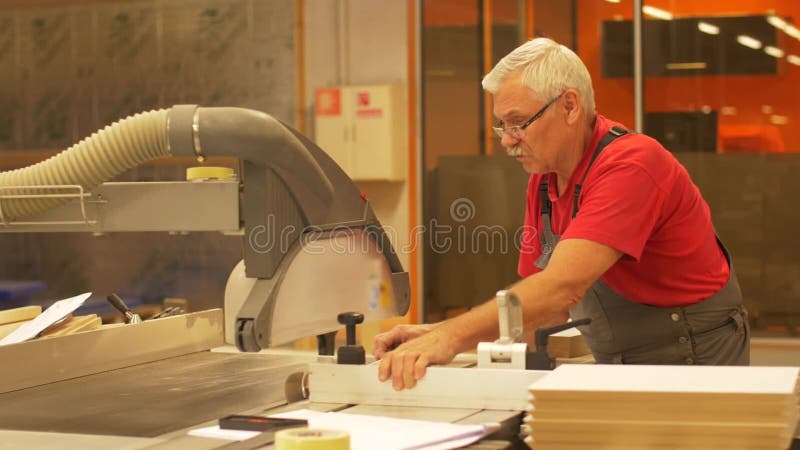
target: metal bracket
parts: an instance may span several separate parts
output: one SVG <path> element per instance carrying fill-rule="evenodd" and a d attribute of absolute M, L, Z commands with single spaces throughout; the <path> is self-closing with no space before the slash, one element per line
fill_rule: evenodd
<path fill-rule="evenodd" d="M 526 369 L 527 344 L 523 342 L 524 336 L 521 301 L 517 295 L 511 291 L 501 290 L 496 293 L 498 309 L 499 337 L 495 342 L 481 342 L 478 346 L 478 368 L 493 368 Z"/>

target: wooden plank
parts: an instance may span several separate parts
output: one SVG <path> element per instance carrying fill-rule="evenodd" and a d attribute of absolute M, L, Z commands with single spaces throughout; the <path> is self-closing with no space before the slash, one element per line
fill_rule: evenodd
<path fill-rule="evenodd" d="M 0 311 L 0 325 L 3 325 L 11 323 L 30 320 L 42 313 L 42 306 L 36 305 L 34 306 L 28 306 L 16 308 Z"/>
<path fill-rule="evenodd" d="M 223 344 L 223 317 L 220 308 L 205 311 L 143 322 L 139 324 L 122 325 L 50 339 L 37 340 L 0 347 L 0 360 L 8 362 L 0 373 L 0 393 L 7 392 L 64 380 L 206 350 Z"/>

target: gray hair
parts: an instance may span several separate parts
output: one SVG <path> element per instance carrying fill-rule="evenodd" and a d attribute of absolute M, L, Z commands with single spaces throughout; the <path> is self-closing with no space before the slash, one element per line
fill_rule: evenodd
<path fill-rule="evenodd" d="M 537 38 L 525 42 L 500 60 L 490 72 L 483 78 L 482 85 L 484 89 L 495 95 L 505 80 L 511 75 L 522 72 L 522 83 L 530 88 L 543 103 L 555 97 L 570 87 L 579 93 L 582 100 L 582 106 L 588 118 L 595 114 L 595 105 L 594 94 L 590 75 L 587 68 L 577 55 L 570 49 L 547 38 Z"/>

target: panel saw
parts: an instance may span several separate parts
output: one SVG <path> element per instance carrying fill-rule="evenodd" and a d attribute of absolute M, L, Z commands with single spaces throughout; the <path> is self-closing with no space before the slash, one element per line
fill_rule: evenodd
<path fill-rule="evenodd" d="M 479 367 L 433 367 L 415 389 L 396 393 L 388 383 L 378 383 L 375 364 L 341 364 L 333 360 L 333 334 L 342 327 L 340 312 L 357 312 L 366 323 L 407 314 L 410 298 L 409 279 L 369 202 L 345 173 L 324 151 L 291 127 L 262 112 L 238 108 L 210 108 L 182 104 L 169 109 L 146 112 L 116 122 L 48 160 L 23 169 L 0 173 L 0 232 L 28 232 L 215 231 L 242 235 L 243 260 L 231 271 L 225 291 L 224 311 L 212 310 L 3 347 L 0 356 L 7 361 L 0 382 L 0 440 L 23 447 L 138 448 L 214 448 L 220 441 L 186 436 L 187 429 L 233 413 L 265 413 L 301 407 L 458 422 L 505 422 L 507 436 L 514 442 L 526 396 L 525 387 L 545 372 L 525 369 L 525 348 L 516 334 L 501 331 L 501 340 L 479 350 Z M 166 182 L 115 183 L 107 180 L 151 158 L 190 156 L 201 162 L 214 155 L 240 159 L 240 178 Z M 272 349 L 308 335 L 320 338 L 319 355 Z M 286 380 L 296 380 L 310 397 L 287 405 Z M 507 448 L 510 443 L 483 441 L 487 448 Z"/>

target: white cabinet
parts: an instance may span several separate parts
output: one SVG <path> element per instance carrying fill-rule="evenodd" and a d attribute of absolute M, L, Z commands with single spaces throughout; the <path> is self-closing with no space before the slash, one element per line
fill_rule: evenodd
<path fill-rule="evenodd" d="M 369 86 L 347 86 L 319 89 L 315 92 L 315 140 L 318 146 L 329 154 L 353 180 L 402 180 L 406 177 L 408 148 L 407 141 L 407 104 L 404 86 L 399 85 L 373 85 Z"/>

